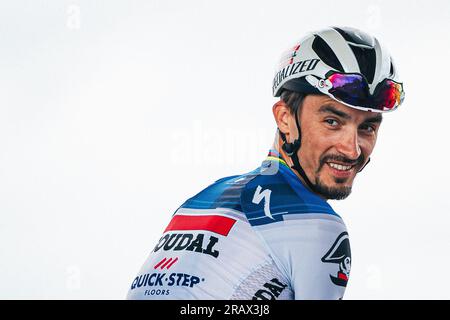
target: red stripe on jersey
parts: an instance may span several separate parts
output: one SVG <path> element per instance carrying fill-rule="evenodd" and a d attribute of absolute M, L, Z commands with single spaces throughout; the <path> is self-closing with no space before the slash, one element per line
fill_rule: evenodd
<path fill-rule="evenodd" d="M 175 230 L 202 230 L 209 231 L 225 236 L 227 236 L 236 221 L 236 220 L 231 218 L 215 215 L 206 215 L 202 216 L 192 215 L 175 215 L 167 227 L 164 232 Z"/>
<path fill-rule="evenodd" d="M 162 266 L 161 264 L 161 269 L 164 269 L 172 260 L 172 258 L 169 258 Z"/>
<path fill-rule="evenodd" d="M 348 278 L 344 273 L 338 272 L 338 278 L 340 278 L 340 279 L 348 281 Z"/>
<path fill-rule="evenodd" d="M 157 265 L 154 266 L 154 269 L 156 269 L 163 263 L 167 260 L 165 257 L 164 259 L 160 261 Z"/>
<path fill-rule="evenodd" d="M 178 261 L 178 257 L 176 257 L 168 266 L 167 264 L 167 269 L 171 269 L 170 268 L 174 263 Z"/>

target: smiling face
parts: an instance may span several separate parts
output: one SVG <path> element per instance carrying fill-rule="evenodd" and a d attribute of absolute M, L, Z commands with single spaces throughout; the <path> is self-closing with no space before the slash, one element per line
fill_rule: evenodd
<path fill-rule="evenodd" d="M 309 179 L 315 187 L 315 191 L 325 198 L 330 199 L 345 199 L 350 193 L 355 176 L 367 161 L 375 146 L 378 130 L 382 119 L 381 114 L 357 110 L 344 105 L 324 95 L 306 95 L 299 113 L 301 132 L 301 146 L 298 152 L 300 163 Z M 294 116 L 291 112 L 284 114 L 283 108 L 284 102 L 281 101 L 274 106 L 274 113 L 278 126 L 286 135 L 289 143 L 298 137 Z M 280 108 L 277 113 L 276 108 Z"/>

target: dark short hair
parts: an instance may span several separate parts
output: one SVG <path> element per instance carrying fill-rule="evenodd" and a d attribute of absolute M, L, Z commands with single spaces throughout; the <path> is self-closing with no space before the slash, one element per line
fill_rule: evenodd
<path fill-rule="evenodd" d="M 289 90 L 283 90 L 280 97 L 280 99 L 289 107 L 291 114 L 295 114 L 303 104 L 303 101 L 307 95 L 306 93 L 302 93 Z"/>

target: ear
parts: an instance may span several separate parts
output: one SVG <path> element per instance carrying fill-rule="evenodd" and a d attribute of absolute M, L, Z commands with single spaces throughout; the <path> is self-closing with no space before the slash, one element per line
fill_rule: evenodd
<path fill-rule="evenodd" d="M 284 101 L 280 100 L 274 104 L 273 107 L 273 114 L 278 127 L 280 131 L 287 135 L 289 135 L 290 130 L 289 129 L 289 121 L 292 116 L 289 108 Z"/>

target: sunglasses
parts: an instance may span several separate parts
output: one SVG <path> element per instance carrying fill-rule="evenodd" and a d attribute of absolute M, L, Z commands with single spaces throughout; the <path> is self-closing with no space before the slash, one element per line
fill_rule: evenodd
<path fill-rule="evenodd" d="M 343 73 L 331 72 L 326 74 L 326 79 L 321 79 L 311 75 L 306 76 L 307 81 L 321 92 L 330 96 L 336 100 L 352 107 L 367 111 L 383 112 L 388 111 L 393 111 L 403 102 L 404 98 L 403 84 L 390 79 L 385 79 L 377 85 L 372 95 L 370 92 L 368 83 L 363 75 L 355 73 Z"/>

